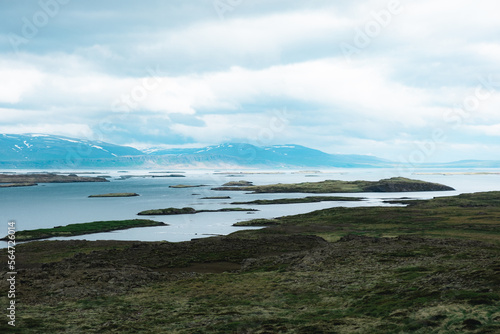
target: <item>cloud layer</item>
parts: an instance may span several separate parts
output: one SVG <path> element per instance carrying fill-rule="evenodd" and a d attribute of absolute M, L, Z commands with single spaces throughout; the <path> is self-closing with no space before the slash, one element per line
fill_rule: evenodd
<path fill-rule="evenodd" d="M 329 1 L 229 1 L 225 0 L 183 1 L 108 1 L 104 4 L 96 1 L 43 0 L 37 3 L 6 2 L 0 16 L 0 133 L 44 132 L 138 146 L 193 146 L 232 141 L 244 141 L 260 145 L 291 143 L 301 144 L 333 153 L 371 154 L 394 160 L 407 160 L 423 151 L 426 162 L 462 159 L 498 159 L 500 128 L 500 23 L 497 18 L 498 4 L 491 0 L 453 2 L 449 0 L 428 1 L 368 0 L 336 4 Z"/>

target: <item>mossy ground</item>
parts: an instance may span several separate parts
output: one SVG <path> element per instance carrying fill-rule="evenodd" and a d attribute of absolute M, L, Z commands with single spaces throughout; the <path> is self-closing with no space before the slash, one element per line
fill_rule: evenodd
<path fill-rule="evenodd" d="M 323 210 L 309 214 L 278 219 L 279 224 L 259 231 L 243 231 L 224 237 L 210 238 L 180 243 L 100 242 L 35 242 L 19 246 L 19 272 L 17 325 L 14 329 L 1 322 L 0 330 L 24 333 L 377 333 L 500 333 L 500 264 L 499 193 L 484 193 L 416 202 L 405 208 L 364 208 L 360 210 Z M 323 234 L 335 242 L 328 242 L 316 236 Z M 0 297 L 1 303 L 6 306 L 6 295 Z"/>

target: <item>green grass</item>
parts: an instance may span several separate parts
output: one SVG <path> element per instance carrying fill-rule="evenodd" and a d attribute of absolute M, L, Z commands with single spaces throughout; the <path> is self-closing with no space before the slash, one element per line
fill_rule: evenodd
<path fill-rule="evenodd" d="M 274 231 L 282 233 L 301 233 L 314 234 L 329 239 L 337 239 L 348 234 L 356 234 L 377 237 L 404 235 L 414 235 L 432 237 L 449 237 L 473 239 L 498 243 L 500 234 L 500 192 L 485 192 L 487 193 L 467 194 L 450 197 L 439 197 L 431 200 L 419 201 L 396 201 L 409 205 L 405 207 L 366 207 L 352 208 L 338 207 L 316 211 L 309 213 L 270 219 L 260 219 L 238 222 L 233 225 L 237 226 L 270 226 Z M 253 233 L 269 233 L 269 231 L 254 231 Z M 249 233 L 245 231 L 241 233 Z"/>
<path fill-rule="evenodd" d="M 16 241 L 25 241 L 43 239 L 54 237 L 64 237 L 82 235 L 96 233 L 107 232 L 117 230 L 127 229 L 136 227 L 159 226 L 167 225 L 164 223 L 151 220 L 138 219 L 133 220 L 103 221 L 75 224 L 71 224 L 64 226 L 58 226 L 53 228 L 17 231 L 16 234 Z M 7 240 L 7 237 L 6 237 L 1 240 Z"/>
<path fill-rule="evenodd" d="M 467 324 L 479 322 L 478 330 L 493 332 L 499 331 L 500 303 L 498 298 L 499 286 L 495 278 L 493 263 L 479 244 L 466 246 L 473 258 L 459 260 L 445 259 L 442 255 L 465 245 L 442 245 L 435 247 L 433 254 L 425 252 L 429 244 L 425 242 L 407 245 L 413 252 L 427 255 L 405 260 L 394 261 L 390 255 L 395 249 L 379 244 L 374 245 L 369 242 L 364 244 L 342 245 L 336 244 L 324 251 L 301 253 L 282 258 L 275 257 L 263 258 L 253 266 L 236 273 L 206 274 L 179 279 L 165 279 L 138 287 L 124 294 L 82 298 L 52 300 L 48 302 L 20 306 L 18 327 L 25 333 L 54 332 L 85 333 L 266 333 L 354 333 L 461 333 Z M 313 262 L 306 262 L 306 257 L 320 262 L 318 266 Z M 279 260 L 283 263 L 278 266 L 268 266 Z M 498 248 L 490 255 L 499 256 Z M 372 247 L 370 253 L 361 248 Z M 478 270 L 483 270 L 473 277 Z"/>

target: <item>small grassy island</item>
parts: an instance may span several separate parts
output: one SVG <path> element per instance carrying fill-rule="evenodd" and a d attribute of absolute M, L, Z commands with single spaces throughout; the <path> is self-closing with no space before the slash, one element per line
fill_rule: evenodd
<path fill-rule="evenodd" d="M 203 187 L 206 185 L 190 185 L 180 184 L 178 185 L 172 185 L 168 187 L 171 188 L 177 188 L 181 189 L 186 188 L 192 188 Z"/>
<path fill-rule="evenodd" d="M 101 198 L 118 197 L 132 197 L 139 196 L 139 194 L 135 193 L 109 193 L 105 194 L 100 194 L 87 196 L 90 198 Z"/>
<path fill-rule="evenodd" d="M 231 181 L 224 184 L 221 186 L 234 187 L 251 186 L 253 186 L 253 183 L 249 181 L 241 180 L 239 181 Z"/>
<path fill-rule="evenodd" d="M 320 182 L 308 182 L 293 184 L 278 184 L 255 186 L 225 186 L 213 188 L 211 190 L 240 191 L 250 191 L 254 193 L 347 193 L 370 192 L 408 192 L 431 191 L 450 191 L 454 189 L 445 185 L 400 177 L 389 178 L 378 181 L 350 181 L 328 180 Z"/>
<path fill-rule="evenodd" d="M 328 196 L 309 196 L 302 198 L 287 198 L 267 200 L 256 200 L 245 202 L 233 202 L 230 204 L 237 205 L 249 205 L 253 204 L 260 205 L 286 204 L 306 203 L 310 203 L 328 201 L 360 201 L 364 198 L 354 197 Z"/>
<path fill-rule="evenodd" d="M 194 214 L 206 212 L 232 212 L 243 211 L 248 212 L 259 211 L 255 209 L 241 208 L 225 208 L 214 210 L 196 210 L 191 207 L 185 207 L 183 208 L 170 208 L 160 209 L 146 210 L 138 213 L 138 215 L 169 215 L 190 214 Z"/>
<path fill-rule="evenodd" d="M 16 245 L 16 270 L 20 273 L 15 297 L 21 301 L 15 328 L 20 333 L 208 333 L 500 333 L 500 192 L 486 192 L 421 201 L 397 200 L 407 207 L 334 208 L 275 219 L 266 229 L 241 231 L 225 236 L 203 238 L 185 242 L 88 241 L 83 240 L 30 242 Z M 0 332 L 13 332 L 5 320 L 0 323 Z M 6 293 L 0 296 L 2 306 L 10 303 Z M 1 288 L 8 292 L 9 282 L 3 279 Z"/>
<path fill-rule="evenodd" d="M 73 174 L 69 175 L 64 175 L 52 173 L 34 173 L 32 174 L 0 174 L 0 187 L 9 187 L 30 186 L 34 186 L 40 183 L 62 183 L 85 182 L 108 182 L 110 181 L 103 177 L 81 177 Z"/>
<path fill-rule="evenodd" d="M 17 231 L 16 234 L 16 241 L 26 241 L 44 239 L 54 237 L 65 237 L 82 235 L 120 230 L 138 227 L 159 226 L 163 226 L 168 224 L 151 220 L 139 219 L 135 219 L 133 220 L 105 221 L 100 221 L 76 224 L 71 224 L 64 226 L 58 226 L 53 228 Z M 8 240 L 8 236 L 0 240 Z"/>

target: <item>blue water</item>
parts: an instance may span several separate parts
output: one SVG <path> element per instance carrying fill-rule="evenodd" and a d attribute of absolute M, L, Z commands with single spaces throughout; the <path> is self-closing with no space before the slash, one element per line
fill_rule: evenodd
<path fill-rule="evenodd" d="M 116 220 L 142 218 L 148 218 L 168 223 L 170 226 L 139 228 L 73 237 L 69 239 L 104 240 L 183 241 L 206 236 L 231 233 L 244 228 L 233 227 L 232 223 L 257 218 L 269 218 L 308 212 L 320 209 L 337 206 L 362 206 L 385 205 L 383 199 L 405 197 L 426 199 L 438 196 L 447 196 L 470 192 L 500 190 L 500 174 L 478 175 L 420 175 L 418 172 L 447 172 L 443 170 L 424 170 L 402 175 L 399 171 L 388 169 L 344 169 L 346 170 L 323 171 L 319 174 L 282 171 L 278 174 L 252 174 L 238 175 L 217 174 L 212 171 L 186 171 L 183 178 L 165 178 L 135 177 L 123 180 L 118 179 L 122 175 L 162 175 L 146 171 L 130 171 L 126 174 L 111 170 L 101 171 L 103 175 L 111 175 L 110 182 L 96 183 L 42 184 L 34 187 L 0 188 L 0 235 L 7 235 L 8 221 L 15 220 L 17 230 L 44 228 L 70 224 L 102 220 Z M 246 206 L 260 210 L 254 213 L 238 212 L 203 213 L 192 215 L 162 216 L 141 217 L 136 214 L 143 210 L 173 207 L 192 207 L 196 209 L 216 209 L 235 206 L 228 203 L 235 201 L 248 201 L 258 199 L 286 198 L 308 196 L 303 194 L 249 194 L 237 191 L 212 191 L 212 187 L 220 186 L 226 182 L 240 180 L 252 181 L 255 185 L 278 183 L 313 182 L 329 179 L 348 180 L 376 180 L 394 176 L 404 176 L 453 186 L 457 191 L 444 192 L 388 193 L 337 194 L 342 196 L 365 197 L 363 202 L 330 202 L 280 205 Z M 89 195 L 108 193 L 113 192 L 136 192 L 141 196 L 126 198 L 88 198 Z M 197 185 L 204 187 L 176 189 L 168 187 L 176 184 Z M 212 196 L 230 196 L 231 199 L 216 200 L 200 199 Z M 464 170 L 468 172 L 500 172 L 497 170 Z"/>

